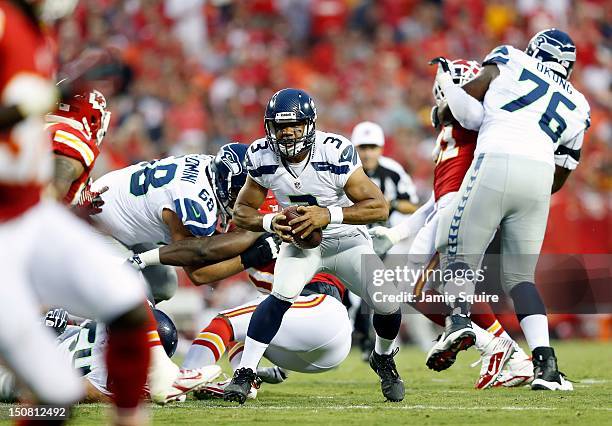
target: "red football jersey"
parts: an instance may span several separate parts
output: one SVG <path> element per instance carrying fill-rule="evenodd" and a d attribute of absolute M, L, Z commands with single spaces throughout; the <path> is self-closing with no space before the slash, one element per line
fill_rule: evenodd
<path fill-rule="evenodd" d="M 82 164 L 84 169 L 82 173 L 72 184 L 68 192 L 62 201 L 67 204 L 75 204 L 80 194 L 88 179 L 100 152 L 95 140 L 79 129 L 74 127 L 67 123 L 63 122 L 50 124 L 48 128 L 52 139 L 53 152 L 58 155 L 62 155 L 77 160 Z"/>
<path fill-rule="evenodd" d="M 275 262 L 274 261 L 260 268 L 248 268 L 249 278 L 255 287 L 260 291 L 267 294 L 271 292 L 272 288 Z M 345 287 L 337 278 L 330 274 L 324 273 L 317 273 L 311 280 L 310 282 L 323 282 L 331 285 L 337 287 L 340 293 L 341 297 L 344 297 Z M 277 201 L 274 196 L 272 191 L 269 191 L 264 202 L 259 208 L 259 212 L 264 214 L 269 213 L 275 213 L 281 211 Z"/>
<path fill-rule="evenodd" d="M 434 153 L 436 165 L 434 171 L 434 196 L 436 201 L 440 199 L 445 194 L 458 191 L 465 175 L 471 164 L 473 159 L 478 133 L 474 131 L 467 130 L 458 125 L 444 127 L 437 138 Z"/>
<path fill-rule="evenodd" d="M 31 116 L 19 122 L 10 129 L 0 132 L 0 222 L 16 217 L 38 203 L 43 185 L 47 183 L 52 173 L 52 160 L 50 144 L 44 130 L 42 117 Z M 0 0 L 0 50 L 1 54 L 0 69 L 0 97 L 5 105 L 13 105 L 25 96 L 35 96 L 31 89 L 31 83 L 54 86 L 50 79 L 55 65 L 52 44 L 40 27 L 11 2 Z"/>

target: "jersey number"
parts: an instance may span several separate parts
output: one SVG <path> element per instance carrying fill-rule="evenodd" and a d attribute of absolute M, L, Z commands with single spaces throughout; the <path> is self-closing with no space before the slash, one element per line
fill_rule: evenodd
<path fill-rule="evenodd" d="M 158 188 L 167 184 L 175 177 L 177 166 L 176 164 L 166 164 L 153 167 L 152 164 L 147 164 L 143 169 L 139 170 L 132 174 L 130 182 L 130 191 L 132 195 L 139 196 L 146 194 L 150 186 Z"/>
<path fill-rule="evenodd" d="M 85 324 L 82 329 L 88 329 L 86 346 L 87 345 L 91 347 L 78 350 L 75 351 L 73 355 L 73 366 L 75 367 L 77 363 L 81 364 L 78 368 L 82 376 L 84 376 L 91 372 L 91 364 L 92 348 L 95 342 L 97 323 L 92 321 Z M 69 347 L 71 351 L 75 349 L 81 339 L 82 330 L 79 335 Z"/>
<path fill-rule="evenodd" d="M 456 145 L 456 141 L 451 135 L 445 138 L 445 134 L 441 133 L 436 142 L 438 146 L 438 154 L 436 158 L 435 163 L 437 165 L 445 161 L 458 156 L 460 148 Z"/>
<path fill-rule="evenodd" d="M 313 195 L 309 194 L 304 194 L 306 195 L 288 195 L 289 200 L 293 205 L 306 206 L 318 206 L 318 203 L 316 199 Z"/>
<path fill-rule="evenodd" d="M 541 117 L 538 123 L 541 128 L 552 140 L 555 144 L 567 127 L 567 123 L 557 111 L 559 104 L 562 103 L 570 110 L 574 110 L 577 106 L 558 92 L 553 92 L 545 112 Z M 501 108 L 509 112 L 514 112 L 538 100 L 546 94 L 550 85 L 545 81 L 526 69 L 524 69 L 519 77 L 519 81 L 523 81 L 528 80 L 536 83 L 536 87 L 531 91 L 525 95 L 520 97 L 513 101 L 506 104 Z M 551 123 L 553 120 L 557 123 L 555 131 L 551 127 Z"/>

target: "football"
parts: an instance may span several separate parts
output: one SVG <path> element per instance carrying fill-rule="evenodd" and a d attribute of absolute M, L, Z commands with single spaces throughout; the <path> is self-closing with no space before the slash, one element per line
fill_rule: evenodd
<path fill-rule="evenodd" d="M 310 249 L 315 248 L 319 246 L 322 240 L 322 231 L 320 228 L 311 232 L 305 239 L 300 237 L 299 235 L 294 236 L 293 239 L 294 244 L 300 248 L 305 249 Z M 286 219 L 278 223 L 284 225 L 289 226 L 288 223 L 295 218 L 296 218 L 302 215 L 297 211 L 297 206 L 289 206 L 282 211 L 282 214 L 286 216 Z M 296 228 L 301 224 L 297 224 L 292 228 Z"/>

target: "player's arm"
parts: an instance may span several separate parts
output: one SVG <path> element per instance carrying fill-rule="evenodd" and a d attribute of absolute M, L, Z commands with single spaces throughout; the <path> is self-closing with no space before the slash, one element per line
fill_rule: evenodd
<path fill-rule="evenodd" d="M 55 194 L 58 200 L 63 200 L 68 193 L 72 184 L 84 171 L 84 166 L 80 161 L 63 155 L 55 154 L 54 157 L 54 175 L 52 179 L 52 183 Z"/>
<path fill-rule="evenodd" d="M 265 233 L 258 238 L 255 243 L 239 255 L 223 261 L 214 263 L 197 268 L 185 268 L 188 275 L 195 285 L 201 285 L 216 282 L 234 275 L 252 267 L 258 268 L 267 265 L 277 258 L 280 247 L 280 239 L 271 233 Z"/>
<path fill-rule="evenodd" d="M 554 154 L 555 170 L 553 184 L 551 190 L 551 194 L 553 194 L 561 189 L 572 171 L 578 166 L 585 132 L 588 128 L 590 124 L 590 117 L 586 122 L 585 129 L 572 138 L 559 144 Z"/>
<path fill-rule="evenodd" d="M 357 224 L 364 224 L 387 221 L 389 214 L 388 204 L 379 188 L 367 177 L 362 167 L 358 167 L 348 179 L 343 189 L 348 197 L 354 204 L 349 207 L 339 207 L 333 206 L 326 208 L 315 206 L 299 206 L 298 210 L 302 215 L 290 221 L 289 225 L 301 224 L 293 230 L 293 234 L 299 234 L 303 237 L 308 236 L 313 230 L 324 227 L 331 223 Z"/>
<path fill-rule="evenodd" d="M 551 194 L 555 193 L 561 189 L 572 171 L 568 169 L 555 165 L 554 181 L 551 190 Z"/>
<path fill-rule="evenodd" d="M 168 227 L 173 242 L 169 245 L 144 252 L 133 256 L 130 261 L 141 269 L 147 266 L 155 265 L 190 266 L 198 266 L 208 263 L 227 259 L 238 255 L 251 246 L 261 234 L 257 233 L 241 231 L 204 237 L 194 237 L 184 225 L 176 213 L 169 209 L 163 209 L 162 218 Z"/>
<path fill-rule="evenodd" d="M 249 176 L 248 176 L 245 184 L 240 191 L 234 206 L 233 219 L 237 226 L 252 231 L 264 231 L 277 233 L 283 240 L 290 241 L 290 236 L 291 228 L 288 226 L 282 226 L 278 222 L 287 218 L 281 213 L 275 213 L 261 214 L 257 211 L 264 201 L 268 190 L 262 186 Z"/>
<path fill-rule="evenodd" d="M 397 199 L 389 201 L 389 210 L 397 211 L 403 214 L 411 214 L 415 212 L 419 207 L 406 199 Z"/>

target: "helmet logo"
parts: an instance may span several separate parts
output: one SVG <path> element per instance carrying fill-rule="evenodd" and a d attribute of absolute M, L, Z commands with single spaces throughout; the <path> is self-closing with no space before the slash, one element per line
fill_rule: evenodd
<path fill-rule="evenodd" d="M 237 175 L 241 173 L 242 167 L 240 163 L 233 152 L 226 150 L 221 157 L 221 160 L 232 173 L 232 174 Z"/>

